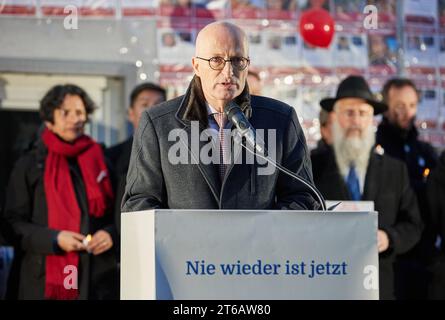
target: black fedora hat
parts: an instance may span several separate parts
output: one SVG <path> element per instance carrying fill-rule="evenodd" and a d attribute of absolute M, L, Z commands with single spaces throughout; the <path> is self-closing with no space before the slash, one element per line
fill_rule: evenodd
<path fill-rule="evenodd" d="M 374 97 L 366 81 L 363 77 L 359 76 L 347 76 L 339 85 L 336 96 L 335 98 L 326 98 L 321 100 L 320 104 L 323 109 L 329 112 L 333 111 L 333 107 L 338 100 L 345 98 L 359 98 L 364 100 L 374 108 L 374 115 L 379 114 L 387 110 L 387 105 L 381 102 L 378 102 Z"/>

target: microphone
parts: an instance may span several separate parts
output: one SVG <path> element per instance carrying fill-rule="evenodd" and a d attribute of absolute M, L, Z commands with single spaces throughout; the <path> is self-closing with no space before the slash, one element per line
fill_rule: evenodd
<path fill-rule="evenodd" d="M 308 181 L 297 175 L 281 165 L 267 155 L 267 150 L 262 146 L 266 146 L 262 140 L 259 145 L 256 135 L 255 130 L 247 119 L 239 106 L 234 101 L 230 101 L 224 108 L 224 112 L 229 120 L 235 125 L 238 135 L 245 138 L 249 146 L 250 146 L 256 150 L 258 156 L 270 163 L 282 172 L 304 184 L 312 193 L 320 204 L 323 211 L 333 210 L 333 208 L 326 208 L 325 200 L 319 190 Z M 255 155 L 252 151 L 239 140 L 235 139 L 235 142 L 239 143 L 241 146 L 249 152 Z"/>
<path fill-rule="evenodd" d="M 255 130 L 247 119 L 239 106 L 233 101 L 231 101 L 224 107 L 224 111 L 229 121 L 231 121 L 235 126 L 239 135 L 245 138 L 249 145 L 253 147 L 259 154 L 265 155 L 265 150 L 262 145 L 258 143 Z"/>

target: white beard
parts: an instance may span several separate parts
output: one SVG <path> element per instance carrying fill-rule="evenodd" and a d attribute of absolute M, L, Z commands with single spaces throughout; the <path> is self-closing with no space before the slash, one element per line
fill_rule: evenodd
<path fill-rule="evenodd" d="M 375 135 L 373 126 L 369 126 L 367 130 L 363 132 L 362 137 L 351 137 L 353 138 L 346 137 L 344 129 L 341 128 L 337 121 L 334 121 L 332 126 L 333 134 L 333 145 L 336 161 L 342 176 L 345 177 L 349 174 L 350 165 L 353 164 L 359 176 L 366 176 L 366 173 L 369 162 L 371 148 L 375 145 Z"/>

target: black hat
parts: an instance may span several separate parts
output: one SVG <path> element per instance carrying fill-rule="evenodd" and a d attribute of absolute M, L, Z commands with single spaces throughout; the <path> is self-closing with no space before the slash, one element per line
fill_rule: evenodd
<path fill-rule="evenodd" d="M 381 102 L 376 101 L 366 81 L 363 77 L 359 76 L 349 76 L 341 82 L 338 88 L 337 93 L 335 98 L 326 98 L 321 100 L 320 104 L 323 109 L 329 112 L 333 111 L 334 104 L 339 100 L 345 98 L 359 98 L 364 100 L 374 108 L 374 115 L 379 114 L 387 110 L 387 105 Z"/>

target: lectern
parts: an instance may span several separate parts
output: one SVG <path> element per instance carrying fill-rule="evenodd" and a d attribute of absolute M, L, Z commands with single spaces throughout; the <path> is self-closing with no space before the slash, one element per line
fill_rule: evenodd
<path fill-rule="evenodd" d="M 343 212 L 251 210 L 150 210 L 122 213 L 121 248 L 121 299 L 286 299 L 378 299 L 377 212 Z"/>

